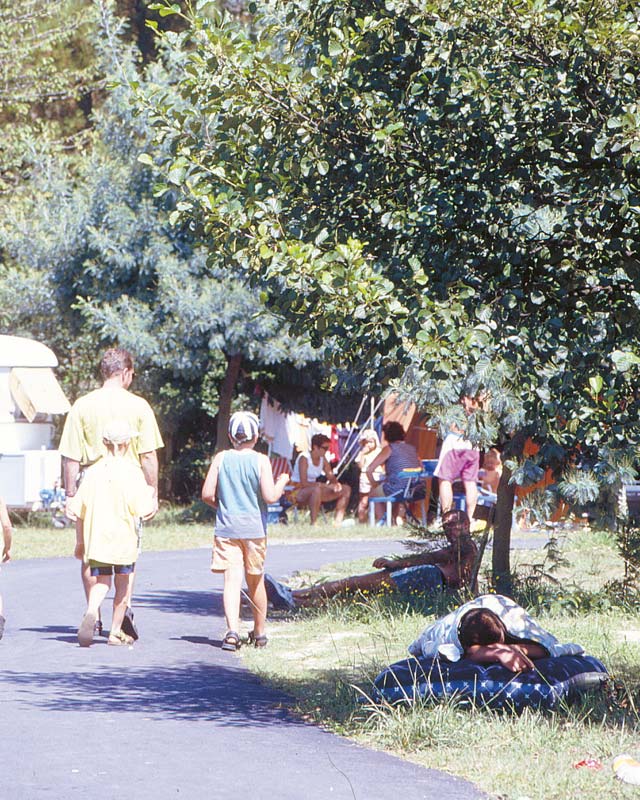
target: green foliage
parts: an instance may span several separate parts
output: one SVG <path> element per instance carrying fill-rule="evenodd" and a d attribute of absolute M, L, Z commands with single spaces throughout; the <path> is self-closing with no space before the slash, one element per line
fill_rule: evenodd
<path fill-rule="evenodd" d="M 268 283 L 269 302 L 318 344 L 334 338 L 341 344 L 338 364 L 359 369 L 365 381 L 395 384 L 427 410 L 443 431 L 456 421 L 481 446 L 501 442 L 521 462 L 523 441 L 530 435 L 542 446 L 532 465 L 553 468 L 573 501 L 609 502 L 640 442 L 639 349 L 640 297 L 639 135 L 640 68 L 638 15 L 631 7 L 598 0 L 515 2 L 436 0 L 420 5 L 407 0 L 335 2 L 258 2 L 252 25 L 245 28 L 223 13 L 208 19 L 193 13 L 190 29 L 170 43 L 190 55 L 180 86 L 180 105 L 159 91 L 146 94 L 162 148 L 153 154 L 166 176 L 162 191 L 180 191 L 176 218 L 195 221 L 216 238 L 218 249 Z M 462 394 L 486 393 L 485 409 L 466 418 L 457 404 Z M 510 524 L 510 509 L 500 509 L 499 529 Z"/>
<path fill-rule="evenodd" d="M 26 180 L 7 205 L 0 224 L 0 327 L 8 332 L 34 337 L 52 346 L 61 359 L 63 381 L 72 399 L 96 384 L 95 369 L 100 349 L 113 341 L 131 350 L 137 359 L 136 389 L 150 399 L 159 418 L 167 446 L 166 486 L 178 497 L 188 498 L 199 484 L 216 444 L 213 417 L 226 438 L 226 419 L 244 378 L 272 377 L 284 367 L 299 370 L 316 356 L 306 339 L 290 335 L 287 324 L 264 307 L 259 287 L 251 286 L 240 264 L 216 256 L 215 242 L 185 227 L 171 226 L 176 197 L 154 193 L 154 172 L 143 156 L 153 132 L 147 115 L 135 113 L 136 98 L 132 87 L 161 86 L 169 96 L 185 59 L 170 56 L 141 70 L 134 47 L 124 44 L 124 25 L 102 3 L 101 30 L 94 46 L 101 68 L 114 84 L 101 109 L 95 113 L 91 148 L 84 154 L 43 153 L 24 174 Z M 321 382 L 316 369 L 314 386 Z"/>

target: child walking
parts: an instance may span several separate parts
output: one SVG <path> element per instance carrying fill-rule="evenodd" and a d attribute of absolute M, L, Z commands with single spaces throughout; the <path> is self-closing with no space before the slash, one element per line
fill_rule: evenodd
<path fill-rule="evenodd" d="M 202 500 L 217 509 L 211 571 L 224 573 L 223 602 L 227 631 L 222 643 L 222 649 L 235 652 L 240 646 L 239 626 L 240 600 L 243 575 L 246 581 L 252 609 L 254 626 L 248 638 L 257 647 L 264 647 L 267 643 L 265 628 L 267 601 L 263 578 L 266 549 L 266 536 L 267 504 L 277 502 L 290 479 L 287 473 L 282 473 L 274 483 L 270 461 L 267 456 L 253 451 L 258 439 L 259 421 L 255 414 L 248 412 L 236 412 L 231 416 L 228 432 L 233 449 L 220 452 L 214 457 L 202 489 Z"/>
<path fill-rule="evenodd" d="M 12 535 L 13 529 L 7 508 L 4 500 L 0 497 L 0 524 L 2 528 L 3 540 L 2 563 L 9 561 L 11 557 Z M 3 604 L 1 594 L 0 597 L 0 640 L 4 634 L 5 618 L 3 615 Z"/>
<path fill-rule="evenodd" d="M 84 559 L 96 581 L 89 592 L 87 609 L 78 631 L 78 643 L 85 648 L 93 642 L 94 628 L 103 601 L 110 588 L 114 575 L 115 587 L 112 622 L 107 644 L 117 646 L 132 644 L 134 639 L 123 632 L 121 628 L 127 605 L 128 590 L 138 552 L 137 519 L 151 513 L 154 509 L 153 490 L 146 482 L 141 468 L 126 457 L 133 434 L 126 420 L 112 420 L 103 431 L 103 440 L 107 453 L 87 470 L 77 492 L 70 500 L 67 507 L 69 516 L 76 519 L 76 556 Z"/>

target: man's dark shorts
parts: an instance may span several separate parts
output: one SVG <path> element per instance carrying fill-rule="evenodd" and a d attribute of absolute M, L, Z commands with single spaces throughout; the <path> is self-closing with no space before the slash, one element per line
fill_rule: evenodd
<path fill-rule="evenodd" d="M 390 576 L 393 581 L 400 592 L 404 594 L 421 593 L 431 593 L 442 591 L 446 588 L 446 583 L 442 572 L 436 565 L 420 565 L 390 572 Z"/>
<path fill-rule="evenodd" d="M 89 562 L 90 572 L 93 577 L 104 576 L 110 576 L 114 574 L 133 574 L 135 567 L 135 563 L 127 565 L 113 565 L 91 560 Z"/>

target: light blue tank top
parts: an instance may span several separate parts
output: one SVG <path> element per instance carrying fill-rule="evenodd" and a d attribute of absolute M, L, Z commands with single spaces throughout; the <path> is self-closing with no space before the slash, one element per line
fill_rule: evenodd
<path fill-rule="evenodd" d="M 215 535 L 224 538 L 244 539 L 249 538 L 260 538 L 266 536 L 267 510 L 260 490 L 260 466 L 258 454 L 254 452 L 226 450 L 219 468 L 217 490 L 218 505 L 215 526 Z"/>

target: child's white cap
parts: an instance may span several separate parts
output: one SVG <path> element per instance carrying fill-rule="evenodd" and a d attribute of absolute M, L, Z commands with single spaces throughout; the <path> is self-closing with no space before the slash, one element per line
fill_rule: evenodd
<path fill-rule="evenodd" d="M 230 419 L 228 430 L 230 437 L 238 444 L 257 438 L 259 431 L 259 420 L 257 416 L 250 412 L 240 411 L 233 414 Z"/>
<path fill-rule="evenodd" d="M 133 431 L 128 421 L 121 419 L 113 419 L 106 424 L 103 430 L 103 441 L 108 442 L 115 445 L 127 443 L 133 438 L 135 438 L 139 435 Z"/>

